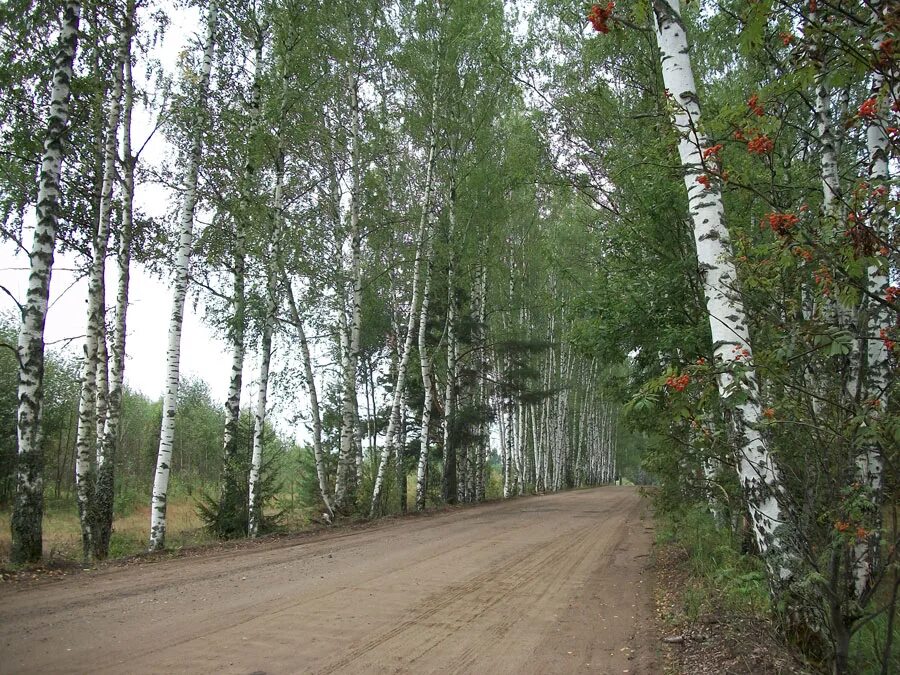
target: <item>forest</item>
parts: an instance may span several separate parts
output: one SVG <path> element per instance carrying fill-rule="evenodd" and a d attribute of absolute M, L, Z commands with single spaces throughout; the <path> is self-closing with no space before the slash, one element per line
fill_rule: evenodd
<path fill-rule="evenodd" d="M 0 506 L 9 512 L 11 563 L 37 563 L 43 558 L 45 508 L 76 513 L 84 561 L 109 558 L 117 518 L 140 502 L 147 514 L 142 549 L 166 549 L 169 505 L 188 494 L 211 537 L 254 538 L 283 526 L 286 488 L 325 523 L 619 482 L 647 484 L 658 514 L 699 514 L 759 565 L 775 621 L 808 662 L 835 674 L 853 672 L 855 635 L 878 625 L 880 672 L 887 673 L 898 644 L 900 423 L 895 393 L 900 341 L 897 156 L 900 149 L 900 6 L 886 0 L 627 0 L 596 4 L 565 0 L 182 0 L 7 1 L 0 9 L 0 232 L 4 249 L 23 256 L 24 294 L 5 287 L 0 359 Z M 128 385 L 130 281 L 137 268 L 167 283 L 165 385 L 158 400 Z M 87 287 L 80 336 L 60 347 L 45 340 L 54 260 L 75 260 Z M 228 348 L 229 389 L 220 402 L 182 359 L 184 313 L 199 308 L 210 331 Z M 153 138 L 168 149 L 159 161 L 142 156 Z M 161 217 L 142 207 L 152 200 L 167 204 Z"/>

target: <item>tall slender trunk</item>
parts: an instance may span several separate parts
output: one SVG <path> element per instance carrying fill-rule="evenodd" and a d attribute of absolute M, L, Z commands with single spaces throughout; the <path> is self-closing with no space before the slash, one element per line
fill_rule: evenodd
<path fill-rule="evenodd" d="M 432 361 L 429 356 L 426 342 L 427 332 L 427 321 L 430 295 L 432 271 L 431 248 L 430 243 L 426 248 L 426 255 L 424 279 L 418 337 L 418 346 L 424 395 L 420 426 L 420 448 L 417 469 L 416 502 L 416 509 L 421 512 L 425 507 L 426 489 L 431 413 L 433 398 Z"/>
<path fill-rule="evenodd" d="M 877 199 L 871 215 L 870 228 L 882 243 L 889 239 L 891 218 L 886 195 L 890 193 L 890 142 L 886 129 L 888 122 L 888 103 L 892 97 L 891 85 L 877 68 L 871 77 L 870 96 L 876 100 L 876 114 L 867 122 L 866 137 L 869 183 L 872 189 L 884 191 L 884 196 Z M 870 297 L 863 301 L 859 327 L 863 337 L 859 346 L 862 365 L 859 381 L 867 401 L 878 401 L 877 410 L 887 411 L 891 376 L 890 352 L 883 337 L 896 321 L 895 313 Z M 868 524 L 873 533 L 856 547 L 854 571 L 855 589 L 857 599 L 865 592 L 881 564 L 879 531 L 882 496 L 883 466 L 882 449 L 875 443 L 868 441 L 856 452 L 856 472 L 858 479 L 868 490 L 874 506 L 872 510 L 874 522 Z M 870 264 L 867 269 L 867 290 L 873 296 L 884 299 L 890 280 L 889 262 L 885 259 L 882 264 Z M 879 53 L 880 45 L 885 37 L 883 29 L 888 3 L 878 2 L 873 5 L 873 22 L 876 27 L 875 54 Z"/>
<path fill-rule="evenodd" d="M 301 316 L 298 309 L 289 279 L 284 275 L 284 285 L 293 323 L 296 329 L 304 367 L 304 377 L 309 397 L 312 421 L 314 457 L 320 494 L 330 517 L 334 517 L 334 512 L 330 498 L 330 489 L 324 459 L 324 454 L 322 444 L 322 423 L 317 390 L 310 351 Z"/>
<path fill-rule="evenodd" d="M 756 377 L 743 302 L 733 287 L 737 282 L 736 271 L 730 257 L 729 235 L 725 225 L 720 185 L 711 181 L 708 187 L 695 180 L 704 173 L 702 153 L 709 143 L 700 130 L 700 106 L 694 79 L 685 29 L 680 16 L 679 0 L 653 0 L 664 85 L 671 94 L 675 106 L 674 125 L 679 137 L 679 153 L 684 171 L 699 267 L 701 271 L 715 357 L 722 371 L 718 379 L 719 394 L 725 399 L 735 387 L 747 399 L 733 406 L 732 417 L 739 457 L 738 470 L 758 547 L 767 559 L 775 583 L 786 581 L 790 576 L 783 538 L 776 530 L 783 521 L 782 508 L 778 500 L 781 488 L 778 470 L 757 429 L 761 414 Z M 737 367 L 744 368 L 743 374 L 736 377 L 732 371 Z M 736 362 L 744 357 L 743 365 Z"/>
<path fill-rule="evenodd" d="M 831 106 L 831 95 L 828 83 L 827 52 L 821 27 L 817 22 L 817 11 L 810 12 L 808 30 L 814 31 L 811 40 L 814 47 L 812 58 L 816 65 L 815 86 L 815 112 L 820 150 L 820 166 L 823 191 L 823 211 L 827 217 L 834 217 L 834 212 L 840 197 L 840 185 L 835 132 L 832 121 Z"/>
<path fill-rule="evenodd" d="M 105 314 L 105 274 L 112 210 L 113 187 L 116 175 L 117 133 L 120 119 L 124 62 L 127 57 L 127 28 L 123 22 L 120 32 L 119 44 L 105 128 L 105 140 L 103 148 L 103 165 L 97 226 L 93 242 L 93 257 L 89 278 L 87 302 L 87 322 L 81 376 L 81 387 L 76 447 L 75 484 L 81 524 L 83 556 L 87 560 L 92 553 L 93 499 L 96 462 L 102 452 L 102 435 L 106 417 L 108 393 L 108 353 L 106 345 Z"/>
<path fill-rule="evenodd" d="M 505 411 L 506 442 L 505 453 L 505 466 L 503 490 L 503 494 L 504 498 L 508 498 L 514 490 L 516 477 L 514 472 L 515 466 L 515 436 L 514 413 L 514 406 L 513 402 L 508 402 Z"/>
<path fill-rule="evenodd" d="M 487 457 L 487 449 L 489 442 L 489 426 L 484 417 L 488 403 L 487 382 L 487 373 L 486 332 L 485 328 L 486 316 L 486 288 L 487 276 L 484 264 L 479 262 L 477 280 L 476 299 L 477 330 L 476 335 L 478 391 L 477 398 L 479 410 L 479 425 L 475 472 L 476 476 L 475 489 L 475 500 L 480 503 L 485 497 L 485 468 Z"/>
<path fill-rule="evenodd" d="M 401 397 L 400 412 L 400 421 L 397 430 L 397 443 L 395 451 L 396 473 L 396 477 L 398 485 L 398 497 L 401 513 L 407 513 L 408 509 L 408 495 L 406 466 L 404 460 L 404 453 L 407 445 L 408 409 L 408 392 L 405 387 Z"/>
<path fill-rule="evenodd" d="M 261 339 L 260 356 L 260 368 L 256 406 L 254 416 L 254 428 L 249 483 L 248 536 L 253 538 L 257 537 L 262 519 L 262 506 L 259 489 L 266 415 L 267 396 L 274 327 L 277 309 L 277 276 L 276 272 L 280 246 L 283 198 L 283 159 L 281 157 L 276 175 L 275 197 L 273 203 L 273 218 L 275 222 L 268 266 L 266 315 Z"/>
<path fill-rule="evenodd" d="M 451 172 L 448 211 L 449 220 L 448 245 L 449 250 L 447 279 L 448 291 L 447 328 L 447 378 L 445 392 L 445 402 L 443 436 L 443 456 L 442 499 L 447 503 L 456 503 L 460 487 L 464 488 L 465 482 L 459 480 L 457 463 L 456 442 L 453 432 L 456 413 L 457 383 L 458 370 L 457 363 L 457 340 L 456 323 L 457 319 L 456 294 L 456 264 L 454 250 L 454 242 L 456 234 L 456 204 L 457 198 L 455 172 L 455 167 Z M 451 155 L 455 150 L 451 145 Z"/>
<path fill-rule="evenodd" d="M 262 28 L 258 28 L 253 47 L 254 71 L 250 94 L 248 142 L 238 211 L 234 216 L 234 238 L 232 284 L 230 303 L 231 314 L 227 334 L 231 352 L 231 369 L 228 389 L 225 402 L 225 414 L 223 440 L 223 459 L 219 509 L 233 515 L 242 503 L 238 441 L 238 434 L 245 354 L 245 318 L 246 308 L 245 285 L 246 261 L 246 234 L 254 191 L 253 183 L 256 173 L 254 158 L 254 147 L 260 123 L 262 62 L 265 36 Z"/>
<path fill-rule="evenodd" d="M 412 295 L 407 325 L 407 330 L 399 362 L 385 444 L 380 456 L 371 500 L 370 515 L 374 515 L 378 509 L 387 463 L 394 449 L 396 428 L 400 423 L 400 408 L 405 392 L 406 378 L 415 332 L 419 301 L 419 285 L 422 265 L 427 253 L 426 249 L 430 244 L 430 215 L 437 146 L 436 118 L 437 114 L 437 93 L 440 70 L 439 61 L 435 61 L 432 85 L 431 114 L 431 123 L 426 170 L 424 195 L 417 239 L 412 285 Z"/>
<path fill-rule="evenodd" d="M 506 412 L 504 409 L 504 402 L 498 398 L 496 407 L 499 439 L 500 445 L 499 452 L 501 463 L 501 483 L 503 498 L 508 498 L 509 494 L 509 473 Z"/>
<path fill-rule="evenodd" d="M 361 292 L 362 286 L 360 256 L 361 252 L 361 234 L 359 226 L 360 174 L 359 125 L 359 84 L 358 75 L 352 67 L 348 76 L 351 105 L 351 133 L 350 137 L 351 187 L 349 208 L 350 230 L 350 277 L 351 289 L 347 303 L 342 303 L 340 311 L 345 314 L 349 303 L 349 318 L 341 317 L 349 325 L 339 327 L 346 334 L 341 337 L 346 341 L 343 368 L 343 388 L 341 446 L 335 502 L 335 506 L 340 510 L 347 508 L 353 482 L 358 484 L 361 478 L 362 464 L 353 458 L 354 448 L 361 450 L 361 434 L 358 422 L 357 380 L 361 324 Z M 357 474 L 351 476 L 355 462 Z"/>
<path fill-rule="evenodd" d="M 406 444 L 406 419 L 407 395 L 404 391 L 400 407 L 400 422 L 397 426 L 396 431 L 397 438 L 394 455 L 395 469 L 395 478 L 398 488 L 398 504 L 401 513 L 406 513 L 408 509 L 407 502 L 407 479 L 404 458 L 404 452 Z M 391 380 L 396 381 L 399 362 L 399 327 L 395 312 L 392 311 L 392 341 L 390 375 Z M 373 447 L 373 458 L 377 451 Z"/>
<path fill-rule="evenodd" d="M 149 551 L 162 550 L 165 545 L 167 496 L 174 437 L 180 379 L 181 338 L 185 300 L 187 291 L 191 250 L 193 243 L 193 224 L 197 195 L 198 173 L 206 119 L 202 119 L 193 129 L 193 137 L 183 184 L 183 199 L 181 207 L 178 246 L 166 361 L 166 379 L 157 462 L 151 501 L 151 515 Z M 214 0 L 208 7 L 206 39 L 200 77 L 199 97 L 202 105 L 208 91 L 213 59 L 215 36 L 218 14 L 217 4 Z"/>
<path fill-rule="evenodd" d="M 94 558 L 101 559 L 108 557 L 113 518 L 115 464 L 122 410 L 127 315 L 133 226 L 134 182 L 136 159 L 132 154 L 131 129 L 134 98 L 134 87 L 131 69 L 131 42 L 134 31 L 135 1 L 128 0 L 125 20 L 124 83 L 122 157 L 124 167 L 122 204 L 122 221 L 119 235 L 117 261 L 118 272 L 115 315 L 111 344 L 109 393 L 101 438 L 98 444 L 97 471 L 94 493 L 92 537 L 93 552 Z"/>
<path fill-rule="evenodd" d="M 71 1 L 66 3 L 52 66 L 53 76 L 47 127 L 44 139 L 36 205 L 36 223 L 30 259 L 30 269 L 17 345 L 19 369 L 18 379 L 16 492 L 11 523 L 12 535 L 11 560 L 15 563 L 39 561 L 42 555 L 43 474 L 42 432 L 41 428 L 44 366 L 44 331 L 58 222 L 60 194 L 60 178 L 65 137 L 69 118 L 71 86 L 81 10 L 81 2 Z"/>

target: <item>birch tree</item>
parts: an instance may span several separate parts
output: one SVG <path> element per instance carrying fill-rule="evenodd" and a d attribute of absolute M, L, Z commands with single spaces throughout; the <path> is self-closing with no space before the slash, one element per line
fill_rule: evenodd
<path fill-rule="evenodd" d="M 82 386 L 76 447 L 76 483 L 82 532 L 83 555 L 86 559 L 90 557 L 93 546 L 93 496 L 96 470 L 109 459 L 103 448 L 103 433 L 108 405 L 108 357 L 106 345 L 105 314 L 105 274 L 112 213 L 113 186 L 116 172 L 117 142 L 121 111 L 125 62 L 129 57 L 130 28 L 124 19 L 121 23 L 118 51 L 108 106 L 103 153 L 103 177 L 101 186 L 98 219 L 93 242 L 93 256 L 89 279 L 87 310 L 87 322 L 82 371 Z"/>
<path fill-rule="evenodd" d="M 247 250 L 247 230 L 255 196 L 253 183 L 257 170 L 255 158 L 258 140 L 262 101 L 263 52 L 265 44 L 265 28 L 260 25 L 254 6 L 247 21 L 252 38 L 253 71 L 248 113 L 249 121 L 247 146 L 243 179 L 241 183 L 241 203 L 234 218 L 234 243 L 231 298 L 230 303 L 231 315 L 228 327 L 228 334 L 232 356 L 230 380 L 225 402 L 225 422 L 223 438 L 223 473 L 221 487 L 220 512 L 233 514 L 243 497 L 240 493 L 237 473 L 239 469 L 237 441 L 245 353 L 246 307 L 245 282 Z"/>
<path fill-rule="evenodd" d="M 177 400 L 180 375 L 181 336 L 193 237 L 194 213 L 197 201 L 197 181 L 203 141 L 203 116 L 200 112 L 195 126 L 185 170 L 179 219 L 179 237 L 175 268 L 175 277 L 166 362 L 166 385 L 163 403 L 163 413 L 155 477 L 151 502 L 150 542 L 148 548 L 152 551 L 161 550 L 165 545 L 167 496 L 177 409 Z M 217 4 L 213 1 L 208 5 L 202 64 L 198 77 L 198 109 L 202 110 L 203 100 L 209 87 L 213 61 L 218 13 Z"/>
<path fill-rule="evenodd" d="M 122 183 L 122 220 L 118 234 L 117 269 L 118 275 L 116 291 L 115 311 L 109 357 L 110 364 L 108 397 L 101 436 L 98 440 L 96 477 L 92 505 L 93 521 L 90 534 L 95 558 L 102 559 L 108 556 L 113 519 L 115 462 L 119 438 L 123 399 L 126 333 L 134 218 L 135 172 L 137 161 L 132 149 L 132 118 L 134 106 L 134 83 L 132 75 L 132 41 L 135 30 L 135 1 L 128 0 L 122 27 L 123 100 L 122 107 L 122 150 L 120 164 L 125 168 Z M 112 95 L 116 96 L 115 84 Z"/>
<path fill-rule="evenodd" d="M 41 422 L 44 366 L 44 332 L 59 215 L 60 177 L 69 113 L 69 104 L 82 3 L 70 1 L 65 4 L 53 62 L 53 82 L 39 175 L 34 238 L 30 256 L 30 270 L 17 347 L 19 366 L 17 432 L 18 462 L 16 477 L 16 494 L 12 519 L 12 540 L 11 559 L 17 563 L 38 561 L 42 556 L 43 466 Z"/>
<path fill-rule="evenodd" d="M 733 422 L 739 445 L 739 472 L 759 549 L 772 560 L 769 567 L 781 582 L 790 577 L 782 536 L 775 531 L 784 520 L 778 494 L 781 488 L 778 470 L 756 426 L 763 419 L 745 310 L 736 289 L 737 277 L 732 263 L 728 232 L 725 226 L 720 186 L 717 181 L 697 182 L 705 174 L 703 154 L 711 147 L 702 131 L 699 100 L 693 74 L 685 29 L 678 0 L 654 0 L 653 7 L 664 83 L 671 96 L 672 114 L 688 197 L 698 262 L 703 278 L 703 286 L 716 360 L 724 369 L 718 380 L 720 393 L 725 400 L 734 399 Z"/>

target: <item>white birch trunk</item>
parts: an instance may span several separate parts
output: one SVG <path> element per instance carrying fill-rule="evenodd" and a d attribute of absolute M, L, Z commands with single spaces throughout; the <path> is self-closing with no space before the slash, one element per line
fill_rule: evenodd
<path fill-rule="evenodd" d="M 157 462 L 151 501 L 151 514 L 149 551 L 164 549 L 166 529 L 166 508 L 177 408 L 180 377 L 181 338 L 185 300 L 187 291 L 191 250 L 193 245 L 193 224 L 197 195 L 198 171 L 202 148 L 202 125 L 198 119 L 191 146 L 182 189 L 183 193 L 180 216 L 179 237 L 166 361 L 166 379 Z M 216 2 L 212 1 L 208 9 L 206 39 L 200 77 L 199 95 L 202 99 L 209 87 L 214 51 L 215 36 L 218 14 Z"/>
<path fill-rule="evenodd" d="M 426 247 L 426 255 L 424 279 L 418 335 L 418 346 L 424 394 L 424 399 L 421 417 L 420 449 L 417 467 L 416 502 L 416 511 L 422 511 L 425 507 L 427 468 L 431 415 L 433 399 L 432 363 L 428 353 L 426 341 L 427 331 L 427 323 L 432 273 L 431 246 L 429 243 Z"/>
<path fill-rule="evenodd" d="M 89 559 L 93 546 L 92 542 L 94 475 L 94 462 L 99 463 L 103 441 L 102 436 L 107 410 L 108 387 L 105 318 L 105 274 L 112 209 L 113 186 L 116 174 L 117 140 L 123 84 L 123 71 L 127 48 L 125 30 L 123 25 L 110 95 L 103 150 L 103 171 L 97 227 L 93 243 L 93 255 L 88 285 L 86 334 L 81 374 L 81 388 L 76 443 L 75 483 L 82 533 L 83 558 Z"/>
<path fill-rule="evenodd" d="M 513 475 L 514 463 L 514 434 L 513 409 L 511 401 L 507 406 L 505 412 L 505 427 L 504 468 L 503 497 L 508 499 L 514 488 L 514 479 Z"/>
<path fill-rule="evenodd" d="M 486 292 L 487 276 L 484 264 L 479 262 L 477 277 L 476 302 L 477 330 L 476 335 L 477 361 L 477 399 L 479 408 L 483 410 L 488 405 L 488 396 L 486 383 L 487 377 L 487 362 L 485 326 L 486 318 Z M 482 417 L 479 422 L 478 442 L 475 465 L 475 501 L 481 503 L 485 497 L 485 469 L 489 439 L 489 426 Z"/>
<path fill-rule="evenodd" d="M 370 509 L 370 515 L 374 515 L 378 509 L 385 473 L 390 456 L 394 449 L 396 429 L 400 422 L 400 407 L 405 390 L 405 383 L 415 331 L 419 300 L 419 284 L 423 259 L 430 240 L 430 214 L 437 141 L 435 122 L 437 110 L 437 87 L 439 76 L 439 69 L 436 63 L 432 82 L 431 123 L 429 146 L 426 170 L 425 188 L 417 240 L 412 285 L 412 296 L 406 334 L 398 368 L 386 438 L 386 442 L 379 458 Z"/>
<path fill-rule="evenodd" d="M 269 373 L 271 360 L 275 305 L 275 288 L 268 289 L 267 314 L 261 340 L 260 357 L 260 368 L 257 397 L 254 415 L 254 429 L 249 480 L 248 537 L 253 538 L 258 536 L 262 516 L 259 489 L 261 468 L 263 459 L 263 448 L 265 427 Z"/>
<path fill-rule="evenodd" d="M 122 199 L 122 220 L 118 243 L 117 265 L 118 271 L 115 317 L 113 327 L 110 358 L 110 380 L 106 414 L 97 456 L 97 474 L 94 499 L 95 522 L 92 529 L 93 554 L 95 558 L 102 559 L 108 556 L 113 517 L 115 453 L 117 449 L 122 408 L 127 317 L 133 225 L 133 202 L 134 198 L 136 158 L 132 155 L 131 130 L 134 95 L 134 87 L 131 69 L 131 41 L 134 29 L 135 2 L 130 0 L 128 4 L 125 24 L 124 81 L 122 157 L 124 168 Z"/>
<path fill-rule="evenodd" d="M 716 361 L 723 371 L 718 380 L 720 396 L 727 398 L 735 390 L 747 398 L 732 409 L 736 440 L 739 444 L 739 478 L 744 491 L 758 548 L 768 560 L 770 570 L 784 582 L 790 577 L 784 543 L 776 529 L 784 520 L 778 498 L 781 487 L 777 468 L 757 429 L 761 414 L 745 312 L 740 298 L 733 288 L 737 281 L 735 269 L 730 259 L 730 247 L 719 185 L 712 182 L 708 188 L 695 181 L 704 171 L 701 154 L 708 144 L 700 129 L 700 108 L 692 70 L 686 33 L 680 15 L 679 0 L 653 0 L 664 85 L 671 94 L 675 108 L 674 125 L 679 135 L 679 153 L 684 171 L 698 260 L 702 276 Z M 739 381 L 730 373 L 742 351 L 745 359 L 745 374 Z"/>
<path fill-rule="evenodd" d="M 418 316 L 420 271 L 429 235 L 428 228 L 428 211 L 430 203 L 431 178 L 434 156 L 434 144 L 431 146 L 426 183 L 425 203 L 420 223 L 414 266 L 412 296 L 406 334 L 400 356 L 392 399 L 392 403 L 385 444 L 380 453 L 369 514 L 373 516 L 377 513 L 385 474 L 391 454 L 394 450 L 395 437 L 400 420 L 400 408 L 404 395 L 406 374 L 408 370 L 416 327 L 416 321 Z"/>
<path fill-rule="evenodd" d="M 458 369 L 457 364 L 457 337 L 456 328 L 457 314 L 455 286 L 456 282 L 456 265 L 454 247 L 456 232 L 456 184 L 455 175 L 451 175 L 450 182 L 448 212 L 449 221 L 448 238 L 449 255 L 447 276 L 448 294 L 447 327 L 447 378 L 445 390 L 445 402 L 443 436 L 443 458 L 442 495 L 445 502 L 452 503 L 461 500 L 465 487 L 464 464 L 459 464 L 452 429 L 456 412 L 457 382 Z M 451 155 L 455 150 L 451 145 Z"/>
<path fill-rule="evenodd" d="M 866 363 L 859 379 L 866 401 L 879 400 L 878 410 L 888 413 L 888 394 L 891 382 L 890 354 L 884 341 L 880 336 L 882 330 L 889 330 L 895 321 L 895 314 L 870 297 L 863 302 L 864 312 L 859 328 L 866 337 L 862 340 L 860 360 Z M 871 188 L 881 188 L 890 191 L 890 141 L 886 131 L 888 123 L 888 103 L 892 97 L 892 92 L 882 73 L 876 70 L 872 76 L 869 96 L 876 99 L 876 115 L 868 121 L 866 132 L 869 183 Z M 856 473 L 860 482 L 868 488 L 875 506 L 876 522 L 880 522 L 880 510 L 884 462 L 879 445 L 868 442 L 858 452 L 856 459 Z M 873 534 L 856 546 L 856 558 L 853 570 L 855 591 L 858 599 L 867 590 L 871 579 L 880 566 L 879 537 Z M 884 298 L 889 284 L 889 264 L 884 266 L 870 265 L 867 270 L 867 292 L 880 299 Z M 873 210 L 870 225 L 873 232 L 882 242 L 890 238 L 890 213 L 885 201 L 881 199 Z M 875 45 L 876 53 L 884 36 L 881 29 L 887 2 L 874 4 L 873 20 L 877 28 Z"/>
<path fill-rule="evenodd" d="M 269 374 L 271 360 L 273 336 L 278 306 L 277 284 L 280 256 L 280 244 L 283 228 L 283 202 L 284 158 L 279 137 L 279 154 L 276 172 L 272 214 L 273 221 L 272 238 L 267 265 L 267 297 L 266 312 L 260 348 L 260 367 L 257 398 L 254 416 L 254 429 L 249 480 L 248 509 L 248 537 L 253 538 L 257 537 L 262 519 L 262 504 L 260 498 L 260 475 L 263 459 L 263 447 L 265 428 Z"/>
<path fill-rule="evenodd" d="M 840 184 L 837 154 L 837 146 L 831 114 L 831 95 L 827 80 L 827 53 L 822 33 L 822 27 L 816 24 L 817 12 L 811 12 L 809 18 L 809 27 L 814 33 L 811 38 L 814 48 L 813 59 L 816 63 L 815 90 L 815 111 L 820 149 L 820 166 L 823 191 L 823 211 L 827 217 L 834 217 L 837 203 L 840 197 Z"/>
<path fill-rule="evenodd" d="M 397 429 L 397 443 L 395 451 L 396 477 L 398 484 L 398 489 L 401 513 L 405 513 L 408 511 L 407 480 L 407 475 L 403 460 L 403 454 L 407 444 L 406 430 L 407 430 L 408 391 L 404 388 L 401 400 L 401 407 L 400 422 Z"/>
<path fill-rule="evenodd" d="M 359 196 L 360 184 L 358 75 L 351 69 L 348 83 L 351 102 L 351 130 L 350 145 L 351 167 L 351 186 L 349 210 L 350 228 L 350 275 L 351 290 L 348 303 L 342 303 L 341 310 L 341 324 L 343 348 L 343 387 L 341 445 L 338 473 L 338 490 L 335 496 L 335 504 L 338 509 L 346 509 L 352 480 L 358 483 L 361 478 L 362 463 L 353 459 L 354 447 L 361 451 L 361 439 L 358 421 L 357 380 L 360 332 L 361 328 L 361 267 L 360 263 L 361 235 L 359 228 Z M 349 304 L 349 320 L 346 316 L 346 304 Z M 356 463 L 356 475 L 350 476 Z"/>
<path fill-rule="evenodd" d="M 304 369 L 304 377 L 309 397 L 312 422 L 314 456 L 319 487 L 321 497 L 330 517 L 334 518 L 334 512 L 330 498 L 330 489 L 324 461 L 324 456 L 322 444 L 322 423 L 314 372 L 310 351 L 301 316 L 298 309 L 289 279 L 285 275 L 284 283 L 290 311 L 300 345 Z"/>
<path fill-rule="evenodd" d="M 58 222 L 60 194 L 60 177 L 63 158 L 63 139 L 68 125 L 71 88 L 81 9 L 81 2 L 71 1 L 66 3 L 53 62 L 53 76 L 46 133 L 44 138 L 36 206 L 36 223 L 30 259 L 30 269 L 17 346 L 19 368 L 18 379 L 16 492 L 11 523 L 12 534 L 11 561 L 17 563 L 38 561 L 42 555 L 43 477 L 42 434 L 41 430 L 44 364 L 44 331 Z"/>
<path fill-rule="evenodd" d="M 500 446 L 501 474 L 501 483 L 503 490 L 503 497 L 508 499 L 509 493 L 509 476 L 506 431 L 506 417 L 503 408 L 503 402 L 498 399 L 495 407 L 497 411 L 497 420 Z"/>
<path fill-rule="evenodd" d="M 250 95 L 248 145 L 241 191 L 241 199 L 234 223 L 234 242 L 231 298 L 230 303 L 231 315 L 227 333 L 231 351 L 231 369 L 228 389 L 225 402 L 225 416 L 223 436 L 223 463 L 220 502 L 220 509 L 234 508 L 238 498 L 237 454 L 238 434 L 245 354 L 245 316 L 246 308 L 245 285 L 246 259 L 246 234 L 248 213 L 251 205 L 253 188 L 252 183 L 256 170 L 253 160 L 254 144 L 258 132 L 261 108 L 261 86 L 264 34 L 261 28 L 254 43 L 254 72 Z"/>

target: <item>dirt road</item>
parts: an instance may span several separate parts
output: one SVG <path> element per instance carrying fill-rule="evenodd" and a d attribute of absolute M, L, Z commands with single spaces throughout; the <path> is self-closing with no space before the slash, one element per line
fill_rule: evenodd
<path fill-rule="evenodd" d="M 113 567 L 31 587 L 13 584 L 0 585 L 0 672 L 163 673 L 434 673 L 658 673 L 652 623 L 652 579 L 649 571 L 650 521 L 642 519 L 643 502 L 633 487 L 608 487 L 516 500 L 419 518 L 393 520 L 356 533 L 338 530 L 311 539 L 263 544 L 259 548 L 207 554 L 130 567 Z"/>

